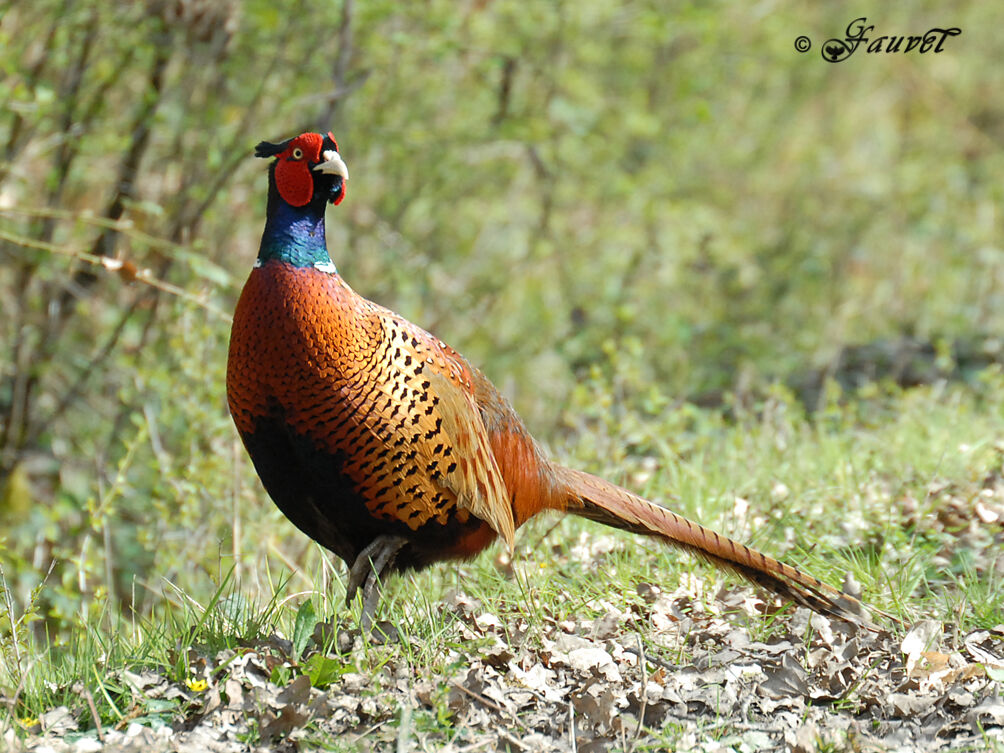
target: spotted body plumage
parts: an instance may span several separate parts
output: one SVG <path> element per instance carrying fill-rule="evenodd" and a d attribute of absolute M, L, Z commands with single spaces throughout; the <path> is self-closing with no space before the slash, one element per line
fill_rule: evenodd
<path fill-rule="evenodd" d="M 373 519 L 372 523 L 328 534 L 321 542 L 351 563 L 380 530 L 415 536 L 415 542 L 400 554 L 400 563 L 422 564 L 446 550 L 465 557 L 497 529 L 510 541 L 514 530 L 512 504 L 474 401 L 474 383 L 485 378 L 452 349 L 400 317 L 358 296 L 337 274 L 270 260 L 252 272 L 237 307 L 231 346 L 229 388 L 231 411 L 240 434 L 256 445 L 273 433 L 272 445 L 285 444 L 286 468 L 258 468 L 268 489 L 287 515 L 309 534 L 330 527 L 330 518 Z M 307 515 L 283 491 L 292 473 L 314 479 L 325 500 L 314 500 Z M 332 458 L 339 478 L 331 479 Z"/>
<path fill-rule="evenodd" d="M 349 564 L 348 598 L 361 586 L 364 594 L 363 622 L 371 621 L 378 599 L 380 579 L 391 572 L 474 555 L 500 537 L 511 549 L 516 527 L 543 510 L 568 511 L 609 525 L 662 539 L 736 572 L 770 590 L 823 612 L 856 618 L 860 604 L 814 578 L 598 478 L 551 462 L 529 435 L 516 413 L 488 379 L 445 343 L 396 314 L 357 295 L 338 274 L 328 254 L 324 236 L 324 209 L 344 199 L 348 172 L 331 135 L 307 134 L 280 144 L 260 143 L 257 156 L 272 157 L 266 225 L 257 261 L 236 307 L 227 370 L 228 401 L 234 421 L 268 493 L 292 523 Z"/>

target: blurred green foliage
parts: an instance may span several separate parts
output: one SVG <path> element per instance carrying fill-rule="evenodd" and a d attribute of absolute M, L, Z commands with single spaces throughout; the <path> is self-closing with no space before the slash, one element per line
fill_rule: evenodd
<path fill-rule="evenodd" d="M 880 33 L 918 33 L 938 25 L 963 28 L 940 55 L 864 55 L 831 66 L 817 55 L 823 39 L 840 34 L 855 14 L 841 5 L 696 3 L 482 0 L 411 3 L 232 0 L 37 0 L 0 6 L 0 483 L 0 557 L 11 592 L 24 602 L 54 561 L 41 610 L 55 632 L 115 601 L 146 615 L 161 598 L 164 580 L 204 594 L 229 566 L 249 589 L 264 584 L 270 566 L 301 568 L 317 551 L 286 525 L 259 488 L 226 414 L 223 377 L 231 308 L 255 254 L 264 213 L 265 164 L 250 157 L 253 144 L 310 129 L 333 130 L 352 174 L 345 203 L 329 212 L 329 247 L 341 272 L 357 290 L 430 329 L 461 350 L 509 395 L 536 434 L 593 460 L 594 421 L 608 422 L 614 458 L 673 450 L 636 442 L 636 415 L 669 444 L 700 412 L 675 398 L 762 390 L 832 364 L 844 346 L 912 336 L 926 342 L 984 341 L 1004 328 L 1004 248 L 1001 240 L 1004 104 L 1000 67 L 1004 5 L 910 2 L 870 10 Z M 808 34 L 816 47 L 799 55 L 792 42 Z"/>

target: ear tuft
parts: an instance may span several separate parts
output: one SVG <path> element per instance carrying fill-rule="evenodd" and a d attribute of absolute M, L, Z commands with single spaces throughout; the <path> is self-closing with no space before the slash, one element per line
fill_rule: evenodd
<path fill-rule="evenodd" d="M 275 143 L 263 141 L 256 145 L 255 150 L 255 156 L 261 158 L 268 158 L 276 156 L 286 149 L 293 139 L 292 138 L 280 143 Z"/>

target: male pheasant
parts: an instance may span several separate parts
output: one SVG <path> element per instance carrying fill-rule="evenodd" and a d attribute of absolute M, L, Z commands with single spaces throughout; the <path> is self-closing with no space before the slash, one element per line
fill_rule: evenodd
<path fill-rule="evenodd" d="M 356 294 L 338 274 L 326 248 L 324 218 L 327 205 L 342 202 L 349 174 L 331 134 L 306 133 L 281 143 L 260 142 L 255 156 L 270 158 L 267 217 L 258 257 L 241 294 L 234 317 L 227 371 L 228 402 L 233 419 L 264 486 L 279 508 L 299 529 L 343 559 L 349 567 L 347 602 L 363 588 L 363 626 L 371 626 L 379 598 L 379 585 L 391 572 L 422 568 L 438 561 L 473 557 L 500 536 L 511 549 L 516 528 L 545 509 L 568 512 L 624 530 L 655 537 L 741 575 L 764 588 L 817 611 L 857 621 L 862 609 L 855 599 L 794 568 L 699 525 L 600 478 L 553 463 L 531 437 L 510 404 L 479 370 L 439 339 L 396 314 Z"/>

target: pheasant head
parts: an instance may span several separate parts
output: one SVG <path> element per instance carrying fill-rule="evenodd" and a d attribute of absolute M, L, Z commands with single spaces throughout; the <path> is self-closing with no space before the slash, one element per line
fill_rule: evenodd
<path fill-rule="evenodd" d="M 274 158 L 269 168 L 269 188 L 266 225 L 258 258 L 259 265 L 271 259 L 277 259 L 298 266 L 327 266 L 331 264 L 325 243 L 324 214 L 328 203 L 337 205 L 344 199 L 348 177 L 348 170 L 338 151 L 337 143 L 332 135 L 307 132 L 280 143 L 260 142 L 255 149 L 256 157 Z"/>

